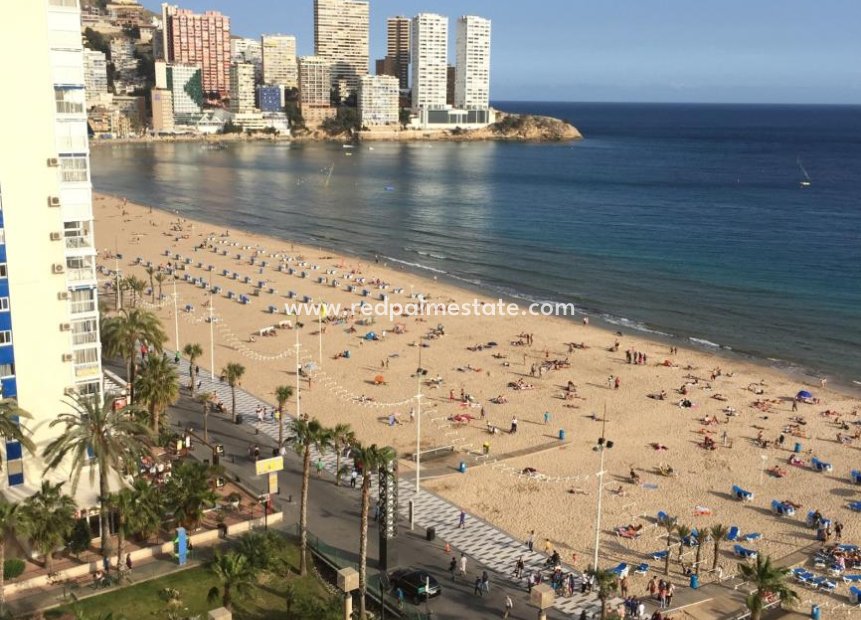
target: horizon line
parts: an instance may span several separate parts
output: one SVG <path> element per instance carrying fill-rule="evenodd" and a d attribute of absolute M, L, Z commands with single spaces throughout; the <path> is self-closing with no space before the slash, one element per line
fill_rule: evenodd
<path fill-rule="evenodd" d="M 611 100 L 553 100 L 531 99 L 496 99 L 491 101 L 491 106 L 495 103 L 537 103 L 582 104 L 621 105 L 678 105 L 727 106 L 766 106 L 775 107 L 779 106 L 790 107 L 861 107 L 861 102 L 855 103 L 843 103 L 811 102 L 802 103 L 788 102 L 716 102 L 694 101 L 633 101 Z"/>

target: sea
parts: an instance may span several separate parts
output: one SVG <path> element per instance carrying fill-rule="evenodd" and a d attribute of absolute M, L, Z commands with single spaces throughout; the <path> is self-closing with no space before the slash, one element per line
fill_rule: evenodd
<path fill-rule="evenodd" d="M 193 143 L 116 145 L 91 152 L 94 189 L 209 222 L 220 229 L 240 228 L 396 265 L 419 274 L 444 278 L 507 299 L 566 302 L 623 332 L 640 332 L 673 342 L 755 359 L 799 374 L 799 381 L 824 376 L 848 387 L 861 383 L 861 106 L 811 106 L 494 102 L 500 110 L 566 118 L 584 133 L 582 141 L 544 144 L 492 142 L 364 143 L 348 149 L 338 144 L 230 143 L 218 151 Z M 800 186 L 808 174 L 810 187 Z"/>

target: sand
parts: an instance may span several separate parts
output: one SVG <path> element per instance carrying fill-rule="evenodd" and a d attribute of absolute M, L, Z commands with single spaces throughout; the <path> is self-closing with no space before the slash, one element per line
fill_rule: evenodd
<path fill-rule="evenodd" d="M 702 528 L 718 522 L 763 534 L 762 540 L 745 545 L 778 558 L 814 542 L 814 532 L 803 525 L 808 510 L 818 509 L 828 518 L 845 523 L 844 542 L 861 541 L 858 521 L 846 506 L 858 494 L 848 475 L 852 468 L 861 469 L 860 438 L 847 445 L 837 442 L 838 426 L 826 410 L 836 411 L 854 434 L 861 404 L 856 398 L 762 366 L 682 347 L 672 356 L 666 344 L 581 323 L 583 318 L 491 317 L 400 318 L 407 333 L 394 334 L 394 322 L 384 318 L 348 334 L 349 324 L 329 325 L 324 335 L 322 369 L 315 372 L 310 386 L 302 381 L 302 409 L 329 425 L 350 422 L 362 441 L 393 445 L 404 455 L 415 451 L 415 427 L 408 416 L 417 390 L 418 342 L 423 342 L 421 365 L 444 382 L 440 388 L 423 387 L 423 448 L 454 444 L 471 466 L 464 475 L 427 462 L 428 473 L 445 474 L 427 482 L 427 487 L 522 539 L 533 529 L 542 543 L 546 536 L 585 569 L 593 549 L 599 455 L 593 449 L 607 411 L 606 436 L 616 444 L 607 454 L 601 552 L 605 561 L 641 562 L 664 545 L 654 517 L 660 509 L 692 527 Z M 224 290 L 213 302 L 219 319 L 215 350 L 216 368 L 235 361 L 247 367 L 242 387 L 272 402 L 276 385 L 295 385 L 295 331 L 285 329 L 250 342 L 251 333 L 290 317 L 267 314 L 269 304 L 282 309 L 288 289 L 331 303 L 355 303 L 361 297 L 337 287 L 315 281 L 328 270 L 361 272 L 364 277 L 388 282 L 390 299 L 409 302 L 410 290 L 436 300 L 497 300 L 396 269 L 237 230 L 226 231 L 211 224 L 184 220 L 181 232 L 170 232 L 175 215 L 130 204 L 123 208 L 119 198 L 95 197 L 96 233 L 101 265 L 112 270 L 116 261 L 104 257 L 119 241 L 121 273 L 147 279 L 143 266 L 132 265 L 137 256 L 163 266 L 165 250 L 193 259 L 186 272 L 209 278 L 196 262 L 214 266 L 213 282 Z M 178 283 L 180 343 L 199 342 L 205 350 L 200 366 L 209 367 L 209 329 L 204 290 L 183 282 Z M 226 291 L 251 295 L 254 287 L 221 276 L 223 268 L 267 282 L 277 293 L 263 292 L 246 305 L 225 298 Z M 784 447 L 761 448 L 755 441 L 760 430 L 766 440 L 776 440 L 793 416 L 803 416 L 803 438 L 786 433 Z M 488 418 L 455 427 L 446 418 L 459 412 L 479 416 L 481 406 L 465 407 L 458 400 L 462 388 L 484 407 Z M 308 261 L 308 279 L 275 271 L 275 253 Z M 823 473 L 786 464 L 796 441 L 806 463 L 814 456 L 833 465 L 833 472 Z M 313 319 L 300 331 L 301 358 L 318 360 L 317 327 Z M 174 347 L 173 287 L 165 285 L 166 302 L 158 310 Z M 771 499 L 788 499 L 803 505 L 794 518 L 780 518 L 771 513 Z M 568 358 L 571 368 L 551 371 L 540 378 L 530 376 L 531 364 Z M 631 523 L 645 524 L 637 540 L 616 538 L 613 528 Z M 819 397 L 819 404 L 801 404 L 792 412 L 792 397 L 803 388 Z M 258 258 L 270 261 L 262 275 L 248 262 L 255 248 L 270 252 Z M 507 430 L 514 415 L 520 420 L 517 434 L 488 434 L 487 422 Z M 734 483 L 755 494 L 752 502 L 737 501 L 729 494 Z M 213 233 L 216 250 L 228 250 L 227 256 L 193 248 Z M 647 364 L 627 364 L 625 353 L 629 348 L 647 354 Z M 431 341 L 421 338 L 435 324 L 443 323 L 446 335 Z M 577 387 L 578 399 L 562 400 L 562 388 L 570 379 Z M 692 408 L 680 408 L 678 389 L 687 382 Z M 358 337 L 370 330 L 388 333 L 382 341 L 366 342 Z M 536 386 L 533 390 L 513 391 L 506 384 L 521 379 Z M 512 346 L 523 332 L 535 334 L 533 346 Z M 713 451 L 698 446 L 708 430 L 719 446 Z M 762 473 L 763 465 L 785 468 L 786 478 Z M 471 352 L 467 347 L 494 340 L 499 347 Z M 673 478 L 659 475 L 656 468 L 664 462 L 675 470 Z M 736 562 L 726 550 L 720 562 L 732 573 Z M 767 412 L 751 406 L 758 398 L 773 401 Z M 490 441 L 490 457 L 476 460 L 485 441 Z M 502 393 L 509 403 L 497 406 L 488 400 Z M 388 426 L 389 414 L 397 413 L 403 424 Z M 632 484 L 628 473 L 635 467 L 642 484 Z M 583 343 L 589 348 L 568 351 L 568 342 Z M 610 375 L 621 379 L 618 390 L 607 385 Z M 350 359 L 332 359 L 336 352 L 351 351 Z M 700 420 L 714 416 L 719 423 L 704 427 Z M 664 401 L 647 397 L 663 390 L 668 394 Z M 373 385 L 376 375 L 384 375 L 385 385 Z M 732 418 L 723 414 L 726 406 L 738 411 Z M 522 475 L 524 468 L 535 468 L 537 476 Z M 186 304 L 193 304 L 194 312 L 181 311 Z M 711 545 L 704 555 L 710 567 Z M 359 402 L 362 394 L 375 402 Z M 295 398 L 287 408 L 295 413 Z"/>

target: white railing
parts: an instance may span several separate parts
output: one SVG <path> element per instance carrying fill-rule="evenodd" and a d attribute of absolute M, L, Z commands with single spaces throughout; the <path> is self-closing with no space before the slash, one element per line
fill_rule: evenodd
<path fill-rule="evenodd" d="M 91 363 L 75 364 L 75 377 L 78 379 L 96 376 L 99 376 L 100 370 L 100 362 Z"/>
<path fill-rule="evenodd" d="M 61 7 L 72 8 L 78 8 L 78 0 L 48 0 L 49 6 Z"/>
<path fill-rule="evenodd" d="M 92 238 L 88 236 L 66 236 L 65 239 L 65 246 L 70 249 L 89 248 L 93 247 Z"/>
<path fill-rule="evenodd" d="M 96 277 L 94 268 L 90 267 L 78 269 L 67 269 L 67 277 L 68 281 L 76 282 L 88 280 L 95 280 Z"/>

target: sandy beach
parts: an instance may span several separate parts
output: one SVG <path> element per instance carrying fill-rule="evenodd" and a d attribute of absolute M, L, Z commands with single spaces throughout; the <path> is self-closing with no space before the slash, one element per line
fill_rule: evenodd
<path fill-rule="evenodd" d="M 419 362 L 427 372 L 422 389 L 423 449 L 451 445 L 470 454 L 465 475 L 428 462 L 428 473 L 445 474 L 428 481 L 425 486 L 522 539 L 535 529 L 539 549 L 547 537 L 583 570 L 592 554 L 599 454 L 592 449 L 601 433 L 606 410 L 606 435 L 615 445 L 607 454 L 601 552 L 606 561 L 643 562 L 665 546 L 654 516 L 661 510 L 700 530 L 715 523 L 738 526 L 743 534 L 760 533 L 762 538 L 743 545 L 778 558 L 815 543 L 815 532 L 803 523 L 810 509 L 844 525 L 843 542 L 860 542 L 861 526 L 846 505 L 858 495 L 849 470 L 861 468 L 861 401 L 819 384 L 805 384 L 772 368 L 681 347 L 673 354 L 667 344 L 583 323 L 582 318 L 517 316 L 498 317 L 377 318 L 372 325 L 356 325 L 354 320 L 328 323 L 322 342 L 322 365 L 301 381 L 302 410 L 328 424 L 350 422 L 361 441 L 390 444 L 406 455 L 415 450 L 414 408 Z M 214 298 L 216 322 L 215 367 L 238 361 L 247 368 L 242 387 L 272 401 L 276 385 L 296 385 L 295 330 L 278 328 L 289 291 L 329 303 L 352 304 L 364 299 L 344 287 L 369 288 L 371 301 L 382 293 L 404 304 L 420 294 L 431 301 L 497 300 L 411 273 L 267 237 L 192 221 L 106 196 L 96 196 L 94 206 L 100 267 L 149 280 L 137 257 L 156 266 L 189 260 L 182 273 L 222 288 Z M 177 284 L 180 344 L 199 342 L 205 351 L 199 365 L 210 365 L 207 290 L 181 280 Z M 317 318 L 306 318 L 299 334 L 302 361 L 319 364 Z M 173 287 L 168 279 L 162 288 L 166 298 L 157 309 L 174 348 Z M 800 504 L 794 517 L 777 517 L 770 508 L 773 499 Z M 617 538 L 613 529 L 630 524 L 644 525 L 637 539 Z M 721 565 L 733 573 L 732 543 L 725 543 Z M 734 484 L 754 494 L 752 501 L 739 501 L 730 494 Z M 810 391 L 817 402 L 792 404 L 800 389 Z M 831 472 L 819 472 L 809 466 L 814 457 L 833 466 Z M 643 363 L 628 363 L 627 352 L 646 355 Z M 802 466 L 788 464 L 797 442 Z M 444 325 L 444 335 L 425 338 L 438 323 Z M 250 296 L 247 305 L 228 298 L 227 293 Z M 478 459 L 486 441 L 490 443 L 488 458 Z M 766 470 L 777 465 L 785 475 L 778 477 Z M 259 335 L 266 327 L 274 327 L 274 336 Z M 124 258 L 118 261 L 108 255 L 118 249 Z M 517 433 L 507 432 L 516 416 Z M 362 339 L 371 330 L 379 340 Z M 531 346 L 520 334 L 532 334 Z M 211 248 L 198 248 L 211 237 Z M 715 449 L 702 447 L 708 437 Z M 508 387 L 519 382 L 530 389 Z M 462 403 L 461 391 L 472 399 Z M 505 404 L 491 402 L 502 395 Z M 295 398 L 287 407 L 295 413 Z"/>

